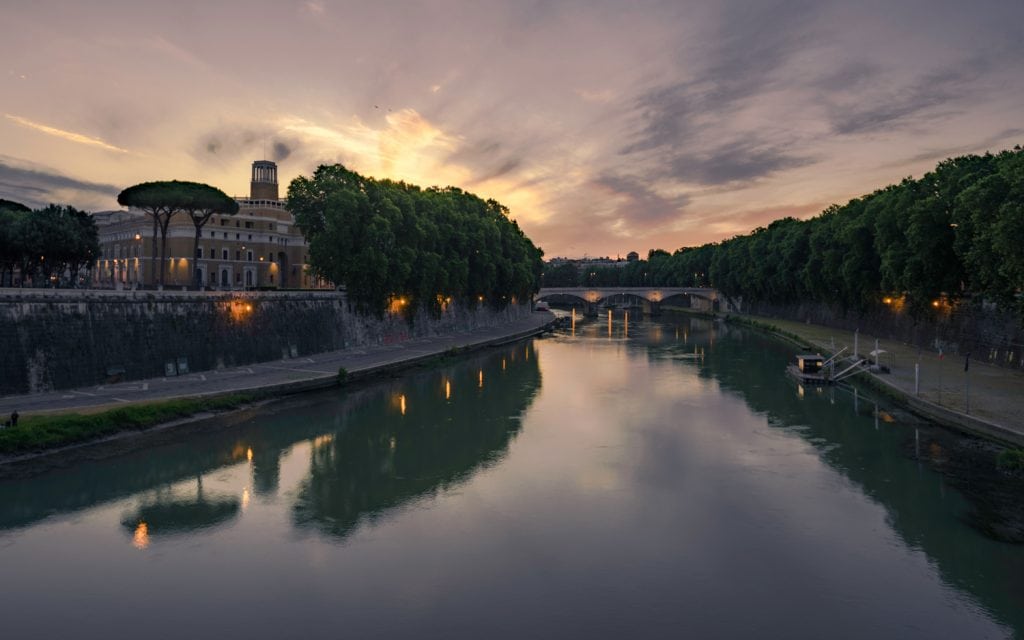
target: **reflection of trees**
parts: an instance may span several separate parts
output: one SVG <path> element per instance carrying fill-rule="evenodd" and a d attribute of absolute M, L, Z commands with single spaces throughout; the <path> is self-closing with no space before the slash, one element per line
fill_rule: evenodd
<path fill-rule="evenodd" d="M 292 516 L 298 526 L 315 528 L 330 535 L 346 536 L 365 518 L 373 518 L 389 509 L 463 481 L 475 471 L 501 458 L 520 427 L 520 416 L 529 405 L 540 385 L 540 372 L 532 345 L 518 346 L 512 354 L 493 357 L 477 369 L 458 368 L 452 375 L 452 401 L 445 401 L 445 373 L 408 379 L 394 386 L 381 402 L 366 403 L 346 416 L 345 427 L 337 432 L 332 440 L 312 451 L 309 476 L 302 482 Z M 485 384 L 479 384 L 481 370 Z M 402 412 L 402 396 L 407 410 Z"/>
<path fill-rule="evenodd" d="M 337 393 L 305 395 L 260 408 L 201 421 L 182 431 L 155 434 L 130 444 L 147 449 L 98 460 L 90 460 L 32 477 L 0 481 L 0 531 L 27 526 L 50 517 L 61 516 L 173 485 L 187 479 L 205 476 L 215 470 L 251 461 L 254 493 L 258 495 L 275 494 L 278 487 L 281 456 L 293 445 L 342 428 L 354 421 L 344 416 L 367 403 L 380 403 L 387 390 L 375 385 L 345 392 L 339 399 Z M 487 371 L 499 366 L 503 357 L 510 361 L 505 379 L 519 375 L 514 372 L 525 364 L 520 362 L 525 344 L 462 361 L 452 369 L 452 375 L 472 376 L 475 385 L 477 371 L 482 367 Z M 164 521 L 187 521 L 192 517 L 214 517 L 210 505 L 196 506 L 190 516 L 185 504 L 165 504 L 153 511 Z M 414 385 L 438 384 L 438 371 L 427 371 L 410 375 L 407 380 Z M 486 389 L 489 394 L 500 385 L 513 395 L 516 391 L 502 382 L 502 376 L 488 374 Z M 533 388 L 539 385 L 539 372 L 531 356 L 533 376 Z M 101 448 L 82 450 L 83 455 L 97 456 Z M 457 386 L 454 400 L 462 400 L 462 392 Z M 512 361 L 512 352 L 521 354 L 517 361 Z M 216 509 L 217 513 L 227 512 L 223 506 Z M 115 443 L 114 447 L 125 447 L 125 443 Z"/>
<path fill-rule="evenodd" d="M 945 581 L 975 597 L 1002 620 L 1017 629 L 1024 628 L 1024 612 L 1018 604 L 1024 599 L 1024 555 L 1019 547 L 986 539 L 965 523 L 965 519 L 977 518 L 978 504 L 968 504 L 960 494 L 945 489 L 945 480 L 907 457 L 905 451 L 914 451 L 914 432 L 904 427 L 890 425 L 876 416 L 874 403 L 861 398 L 856 412 L 852 393 L 837 389 L 807 388 L 801 398 L 795 383 L 784 375 L 784 367 L 792 352 L 792 348 L 747 331 L 731 331 L 728 340 L 716 340 L 702 364 L 701 375 L 714 378 L 720 386 L 742 397 L 753 411 L 767 415 L 770 424 L 789 428 L 817 449 L 820 458 L 859 487 L 861 491 L 886 509 L 891 527 L 909 547 L 922 549 L 939 569 Z M 948 462 L 951 457 L 971 457 L 978 452 L 963 446 L 963 438 L 936 427 L 920 426 L 920 456 Z M 974 467 L 975 478 L 966 478 L 968 482 L 985 481 L 995 463 L 989 459 L 987 468 Z"/>
<path fill-rule="evenodd" d="M 160 491 L 156 496 L 146 499 L 140 507 L 125 515 L 121 524 L 130 532 L 135 534 L 143 524 L 148 536 L 166 534 L 185 533 L 226 523 L 236 517 L 240 511 L 240 500 L 233 496 L 209 496 L 204 493 L 201 478 L 197 478 L 195 495 L 185 498 Z"/>

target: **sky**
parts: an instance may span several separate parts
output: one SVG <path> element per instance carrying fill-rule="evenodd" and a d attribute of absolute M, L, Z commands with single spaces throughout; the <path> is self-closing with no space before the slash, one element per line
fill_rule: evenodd
<path fill-rule="evenodd" d="M 1007 149 L 1024 142 L 1024 3 L 1019 0 L 798 0 L 646 1 L 570 0 L 292 1 L 3 0 L 0 17 L 0 196 L 34 206 L 56 201 L 93 211 L 115 209 L 117 192 L 140 181 L 177 179 L 207 182 L 232 195 L 247 195 L 252 160 L 276 160 L 283 194 L 290 179 L 337 161 L 364 175 L 438 186 L 452 185 L 501 202 L 548 257 L 618 256 L 658 248 L 669 250 L 727 239 L 786 216 L 805 218 L 909 176 L 918 177 L 947 157 Z"/>

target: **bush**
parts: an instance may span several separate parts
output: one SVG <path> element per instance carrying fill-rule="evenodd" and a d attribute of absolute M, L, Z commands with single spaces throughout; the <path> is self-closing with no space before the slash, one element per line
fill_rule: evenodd
<path fill-rule="evenodd" d="M 1024 449 L 1006 449 L 999 454 L 996 461 L 997 469 L 1004 471 L 1020 471 L 1024 470 Z"/>
<path fill-rule="evenodd" d="M 348 376 L 348 372 L 345 367 L 341 366 L 338 371 L 337 377 L 337 381 L 339 385 L 344 385 L 346 381 Z"/>

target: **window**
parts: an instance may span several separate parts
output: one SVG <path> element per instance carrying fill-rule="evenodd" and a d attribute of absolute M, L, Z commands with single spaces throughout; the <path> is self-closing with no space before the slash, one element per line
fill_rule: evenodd
<path fill-rule="evenodd" d="M 223 237 L 225 240 L 228 239 L 228 234 L 229 233 L 225 232 L 223 233 Z"/>
<path fill-rule="evenodd" d="M 215 238 L 216 231 L 211 231 L 210 233 L 210 237 L 213 238 Z"/>
<path fill-rule="evenodd" d="M 248 236 L 248 240 L 252 241 L 252 234 L 249 234 Z"/>
<path fill-rule="evenodd" d="M 241 259 L 241 254 L 240 250 L 236 250 L 235 253 L 235 259 L 236 261 L 240 261 Z"/>
<path fill-rule="evenodd" d="M 223 219 L 221 219 L 221 226 L 225 226 L 227 223 L 227 221 Z"/>
<path fill-rule="evenodd" d="M 272 236 L 270 236 L 269 239 L 270 242 L 273 242 L 274 241 L 274 237 Z"/>
<path fill-rule="evenodd" d="M 204 257 L 203 254 L 203 249 L 202 247 L 198 247 L 197 252 L 197 258 L 201 259 Z"/>
<path fill-rule="evenodd" d="M 235 223 L 236 221 L 236 228 L 240 226 L 240 222 L 236 220 Z"/>
<path fill-rule="evenodd" d="M 249 250 L 248 252 L 247 250 L 247 260 L 248 262 L 252 262 L 253 260 L 253 251 Z"/>
<path fill-rule="evenodd" d="M 228 249 L 224 248 L 226 249 L 222 249 L 222 259 L 224 260 L 228 260 Z"/>
<path fill-rule="evenodd" d="M 240 272 L 236 272 L 235 275 L 235 281 L 236 283 L 240 283 L 241 281 L 241 274 Z"/>
<path fill-rule="evenodd" d="M 245 224 L 245 228 L 249 229 L 253 228 L 253 222 L 251 221 L 246 221 Z"/>

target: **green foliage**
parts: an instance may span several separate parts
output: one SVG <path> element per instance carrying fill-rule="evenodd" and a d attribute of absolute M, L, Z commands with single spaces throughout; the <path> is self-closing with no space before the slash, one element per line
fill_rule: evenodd
<path fill-rule="evenodd" d="M 0 207 L 0 284 L 12 284 L 15 269 L 21 274 L 21 285 L 30 280 L 34 286 L 77 286 L 80 270 L 92 267 L 99 253 L 98 231 L 91 215 L 69 206 L 51 205 L 35 211 L 10 206 Z"/>
<path fill-rule="evenodd" d="M 32 210 L 29 207 L 21 203 L 0 198 L 0 210 L 5 210 L 15 212 L 28 212 Z"/>
<path fill-rule="evenodd" d="M 622 269 L 595 270 L 580 277 L 580 285 L 662 286 L 713 286 L 731 297 L 742 297 L 745 301 L 784 304 L 803 301 L 824 303 L 862 312 L 881 305 L 886 297 L 903 298 L 909 311 L 918 317 L 935 312 L 931 303 L 940 297 L 953 302 L 967 294 L 992 301 L 1007 309 L 1024 310 L 1024 252 L 1019 249 L 1024 233 L 1024 150 L 1017 148 L 994 155 L 966 156 L 946 160 L 918 180 L 907 179 L 841 206 L 833 205 L 809 221 L 786 218 L 723 242 L 679 249 L 670 256 L 659 250 Z"/>
<path fill-rule="evenodd" d="M 343 385 L 346 383 L 348 376 L 348 371 L 344 366 L 340 366 L 338 370 L 337 377 L 337 381 L 339 385 Z"/>
<path fill-rule="evenodd" d="M 52 448 L 92 440 L 123 431 L 140 430 L 168 421 L 193 415 L 204 411 L 233 409 L 253 400 L 251 396 L 236 394 L 212 398 L 190 398 L 127 406 L 92 414 L 72 414 L 22 416 L 16 427 L 10 427 L 0 430 L 0 453 L 15 453 Z"/>
<path fill-rule="evenodd" d="M 997 468 L 1004 471 L 1024 471 L 1024 449 L 1007 449 L 1000 452 L 996 461 Z"/>
<path fill-rule="evenodd" d="M 381 313 L 394 301 L 402 300 L 407 311 L 423 306 L 437 311 L 450 298 L 476 303 L 481 299 L 498 308 L 516 298 L 525 299 L 537 290 L 542 267 L 541 252 L 508 217 L 508 209 L 494 200 L 485 200 L 454 187 L 424 189 L 401 182 L 366 178 L 339 165 L 320 166 L 311 178 L 299 176 L 288 187 L 289 208 L 309 242 L 309 262 L 313 274 L 346 286 L 350 300 L 365 309 Z"/>
<path fill-rule="evenodd" d="M 152 255 L 157 256 L 157 232 L 160 236 L 160 272 L 158 276 L 158 283 L 163 284 L 166 267 L 166 248 L 168 228 L 171 220 L 177 213 L 188 213 L 196 228 L 195 249 L 194 253 L 198 253 L 198 244 L 202 227 L 213 214 L 234 215 L 238 210 L 238 204 L 219 189 L 200 183 L 174 180 L 140 183 L 127 188 L 118 195 L 118 204 L 138 209 L 150 216 L 153 222 Z"/>

